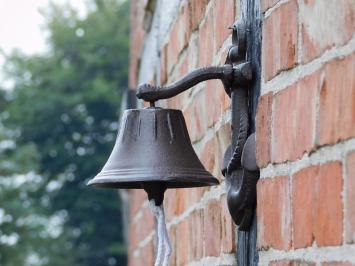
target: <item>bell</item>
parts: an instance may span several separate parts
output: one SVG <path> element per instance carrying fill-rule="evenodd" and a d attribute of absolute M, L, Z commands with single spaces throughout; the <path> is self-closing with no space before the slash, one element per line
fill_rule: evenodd
<path fill-rule="evenodd" d="M 162 202 L 164 191 L 168 188 L 176 188 L 197 187 L 215 185 L 219 183 L 217 179 L 210 174 L 202 165 L 193 149 L 188 133 L 182 112 L 179 110 L 150 107 L 151 108 L 126 110 L 123 114 L 118 136 L 112 152 L 107 162 L 100 173 L 87 183 L 96 187 L 111 188 L 137 189 L 142 188 L 146 190 L 149 198 L 155 198 L 158 204 Z"/>

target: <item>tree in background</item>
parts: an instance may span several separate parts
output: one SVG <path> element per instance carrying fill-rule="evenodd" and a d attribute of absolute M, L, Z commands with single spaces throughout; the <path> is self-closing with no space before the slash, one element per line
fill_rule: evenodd
<path fill-rule="evenodd" d="M 15 52 L 7 57 L 6 72 L 14 82 L 13 90 L 0 93 L 1 120 L 0 135 L 0 241 L 0 265 L 6 266 L 35 265 L 83 265 L 87 266 L 116 265 L 125 265 L 125 247 L 123 241 L 122 220 L 119 200 L 116 192 L 109 190 L 97 190 L 86 186 L 87 181 L 100 171 L 112 149 L 117 130 L 117 120 L 122 90 L 127 86 L 129 19 L 128 2 L 115 0 L 93 0 L 88 2 L 89 10 L 85 18 L 80 18 L 75 10 L 69 6 L 58 6 L 51 3 L 45 11 L 49 50 L 47 54 L 28 56 Z"/>

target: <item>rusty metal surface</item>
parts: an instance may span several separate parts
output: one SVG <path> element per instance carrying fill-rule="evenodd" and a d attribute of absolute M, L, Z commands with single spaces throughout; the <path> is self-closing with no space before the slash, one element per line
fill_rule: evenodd
<path fill-rule="evenodd" d="M 231 93 L 232 109 L 232 142 L 224 156 L 222 168 L 222 174 L 226 177 L 227 189 L 227 205 L 234 222 L 239 226 L 237 230 L 244 231 L 249 231 L 254 215 L 256 203 L 256 183 L 259 177 L 259 172 L 256 165 L 255 152 L 255 135 L 247 136 L 251 133 L 249 108 L 251 101 L 250 92 L 252 87 L 253 77 L 252 64 L 246 60 L 246 42 L 248 29 L 243 20 L 238 20 L 233 26 L 232 42 L 233 44 L 228 53 L 227 62 L 233 65 L 233 69 L 241 69 L 238 71 L 234 72 L 234 78 L 230 89 Z"/>
<path fill-rule="evenodd" d="M 123 115 L 119 133 L 113 150 L 107 162 L 99 174 L 94 179 L 90 180 L 88 184 L 98 187 L 111 188 L 124 188 L 137 189 L 144 188 L 148 189 L 153 184 L 160 187 L 171 188 L 175 188 L 196 187 L 214 185 L 219 184 L 218 180 L 205 170 L 194 151 L 189 137 L 184 118 L 181 111 L 171 109 L 151 108 L 126 110 Z"/>
<path fill-rule="evenodd" d="M 233 77 L 232 76 L 233 71 L 231 65 L 228 64 L 223 66 L 204 67 L 196 69 L 192 71 L 174 83 L 170 85 L 166 86 L 156 86 L 148 84 L 143 84 L 138 87 L 137 92 L 137 97 L 146 101 L 151 102 L 158 101 L 156 100 L 171 98 L 203 81 L 214 79 L 221 79 L 225 87 L 229 87 Z"/>

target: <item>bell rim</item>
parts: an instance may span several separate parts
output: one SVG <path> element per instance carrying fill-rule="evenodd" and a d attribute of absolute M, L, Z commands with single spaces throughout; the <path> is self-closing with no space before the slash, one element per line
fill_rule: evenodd
<path fill-rule="evenodd" d="M 110 173 L 101 172 L 87 183 L 87 185 L 97 187 L 117 188 L 138 189 L 142 188 L 144 183 L 165 183 L 168 188 L 177 188 L 200 187 L 217 185 L 220 183 L 218 179 L 205 170 L 198 170 L 192 171 L 188 173 L 183 174 L 179 172 L 159 174 L 156 172 L 152 173 L 146 172 L 139 174 L 137 174 L 137 168 L 134 174 L 125 174 L 113 175 L 112 172 L 120 172 L 117 170 L 109 171 Z"/>
<path fill-rule="evenodd" d="M 194 181 L 187 181 L 185 182 L 180 179 L 172 180 L 152 180 L 146 181 L 148 180 L 140 181 L 127 181 L 117 180 L 117 181 L 110 179 L 111 180 L 105 179 L 97 180 L 93 181 L 90 180 L 87 185 L 90 186 L 99 188 L 122 189 L 143 189 L 144 185 L 145 184 L 164 183 L 167 189 L 191 188 L 205 187 L 219 185 L 219 181 L 214 179 L 204 180 L 196 180 L 196 177 Z M 188 178 L 191 179 L 191 177 Z"/>
<path fill-rule="evenodd" d="M 183 112 L 179 109 L 170 108 L 152 107 L 146 107 L 142 108 L 138 108 L 126 109 L 125 108 L 124 113 L 133 112 L 139 112 L 143 111 L 154 112 L 158 111 L 159 112 L 171 111 L 174 112 L 182 113 Z"/>

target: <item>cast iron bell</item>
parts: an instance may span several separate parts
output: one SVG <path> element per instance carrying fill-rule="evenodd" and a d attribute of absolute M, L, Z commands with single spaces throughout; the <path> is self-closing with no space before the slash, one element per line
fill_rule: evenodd
<path fill-rule="evenodd" d="M 178 110 L 149 107 L 151 108 L 126 110 L 123 114 L 118 136 L 112 152 L 107 162 L 100 173 L 87 184 L 107 188 L 114 188 L 137 189 L 142 188 L 146 190 L 150 199 L 155 198 L 157 204 L 162 203 L 164 191 L 168 188 L 174 188 L 197 187 L 215 185 L 219 183 L 217 179 L 210 174 L 202 165 L 194 151 L 190 140 L 182 112 Z"/>

